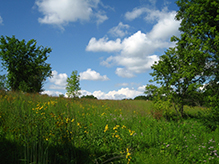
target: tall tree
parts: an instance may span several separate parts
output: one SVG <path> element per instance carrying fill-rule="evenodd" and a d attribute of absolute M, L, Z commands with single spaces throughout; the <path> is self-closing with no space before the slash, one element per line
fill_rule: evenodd
<path fill-rule="evenodd" d="M 80 75 L 76 75 L 79 73 L 76 71 L 72 71 L 72 73 L 69 79 L 69 76 L 67 79 L 67 86 L 66 88 L 67 92 L 67 96 L 70 97 L 76 98 L 77 97 L 81 94 L 80 91 L 81 90 L 80 85 Z"/>
<path fill-rule="evenodd" d="M 25 40 L 20 41 L 13 36 L 11 38 L 7 36 L 5 37 L 1 36 L 0 41 L 0 57 L 2 61 L 3 68 L 7 70 L 8 74 L 7 75 L 7 83 L 11 90 L 15 91 L 34 92 L 39 92 L 43 91 L 42 86 L 43 88 L 43 83 L 47 77 L 51 77 L 52 75 L 50 64 L 45 63 L 48 57 L 47 53 L 49 53 L 52 51 L 51 48 L 45 48 L 41 46 L 37 47 L 36 44 L 37 44 L 36 40 L 32 39 L 26 43 Z"/>
<path fill-rule="evenodd" d="M 197 91 L 199 87 L 210 80 L 212 83 L 217 84 L 218 80 L 218 64 L 219 58 L 218 54 L 219 36 L 219 2 L 216 0 L 179 0 L 176 2 L 179 7 L 179 11 L 177 12 L 176 19 L 181 21 L 181 26 L 179 29 L 182 33 L 180 38 L 173 36 L 170 40 L 177 42 L 175 48 L 170 48 L 161 56 L 159 61 L 152 66 L 154 72 L 150 74 L 155 78 L 153 80 L 162 85 L 163 90 L 166 96 L 173 101 L 183 117 L 183 106 L 190 100 L 194 101 L 197 97 Z"/>
<path fill-rule="evenodd" d="M 179 0 L 176 2 L 180 9 L 176 16 L 177 20 L 182 20 L 180 29 L 184 34 L 184 38 L 187 34 L 187 44 L 196 45 L 196 49 L 192 51 L 194 52 L 200 51 L 203 53 L 197 53 L 204 56 L 205 60 L 205 67 L 202 76 L 205 76 L 207 78 L 209 85 L 205 88 L 209 91 L 207 93 L 215 96 L 215 95 L 219 96 L 219 92 L 217 88 L 219 87 L 218 80 L 219 82 L 219 9 L 219 0 Z M 177 41 L 182 44 L 182 40 L 175 37 L 173 40 Z M 199 56 L 195 58 L 200 58 Z"/>

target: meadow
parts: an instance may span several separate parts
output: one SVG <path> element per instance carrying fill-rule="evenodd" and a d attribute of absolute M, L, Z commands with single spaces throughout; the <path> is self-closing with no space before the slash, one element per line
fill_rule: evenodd
<path fill-rule="evenodd" d="M 174 117 L 174 109 L 168 109 L 173 117 L 166 117 L 164 111 L 155 111 L 151 101 L 135 100 L 100 100 L 78 99 L 72 99 L 57 97 L 50 97 L 45 95 L 14 93 L 2 93 L 0 95 L 0 163 L 43 164 L 104 164 L 108 163 L 141 164 L 159 164 L 210 163 L 219 163 L 219 128 L 212 130 L 203 124 L 200 118 L 200 113 L 204 115 L 211 110 L 199 107 L 186 107 L 185 112 L 187 116 L 185 119 Z"/>

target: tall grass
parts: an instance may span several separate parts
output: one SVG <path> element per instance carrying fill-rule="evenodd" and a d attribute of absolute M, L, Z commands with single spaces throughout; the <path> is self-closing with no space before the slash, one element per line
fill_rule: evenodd
<path fill-rule="evenodd" d="M 151 101 L 130 101 L 94 100 L 80 99 L 76 100 L 64 98 L 58 98 L 32 94 L 9 93 L 0 95 L 0 163 L 29 163 L 53 164 L 80 163 L 90 164 L 119 163 L 160 163 L 219 163 L 219 155 L 217 154 L 219 150 L 219 129 L 212 131 L 203 125 L 196 116 L 197 111 L 203 111 L 203 108 L 192 108 L 186 107 L 187 114 L 195 116 L 193 119 L 166 121 L 161 112 L 159 118 L 157 112 L 153 110 Z"/>

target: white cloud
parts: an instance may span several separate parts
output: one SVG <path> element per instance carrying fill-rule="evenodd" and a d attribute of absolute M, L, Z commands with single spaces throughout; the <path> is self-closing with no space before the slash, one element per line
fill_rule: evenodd
<path fill-rule="evenodd" d="M 93 95 L 99 99 L 118 99 L 133 98 L 137 96 L 142 94 L 142 92 L 134 90 L 135 89 L 124 88 L 119 89 L 121 90 L 115 91 L 116 90 L 110 91 L 107 93 L 100 91 L 95 91 L 94 90 Z"/>
<path fill-rule="evenodd" d="M 136 76 L 131 72 L 131 71 L 124 68 L 117 68 L 115 72 L 118 76 L 122 77 L 131 78 Z"/>
<path fill-rule="evenodd" d="M 87 71 L 80 73 L 80 80 L 88 80 L 99 81 L 97 80 L 102 81 L 106 81 L 110 79 L 105 75 L 101 76 L 99 72 L 98 74 L 96 71 L 89 69 L 87 69 Z"/>
<path fill-rule="evenodd" d="M 175 21 L 176 11 L 168 12 L 166 7 L 162 11 L 154 10 L 149 10 L 147 17 L 144 18 L 148 21 L 151 21 L 158 20 L 158 23 L 155 25 L 150 33 L 149 37 L 152 39 L 164 39 L 164 40 L 169 38 L 170 36 L 175 35 L 179 35 L 180 33 L 178 29 L 180 26 L 180 21 Z"/>
<path fill-rule="evenodd" d="M 116 39 L 116 41 L 108 41 L 108 38 L 104 37 L 105 38 L 102 38 L 98 40 L 95 39 L 97 38 L 91 38 L 89 42 L 87 48 L 86 46 L 86 51 L 92 51 L 96 52 L 101 51 L 112 52 L 121 50 L 121 41 L 120 39 Z"/>
<path fill-rule="evenodd" d="M 130 26 L 126 24 L 124 24 L 121 22 L 117 25 L 119 26 L 116 26 L 109 30 L 109 33 L 114 36 L 119 37 L 123 37 L 127 34 L 128 34 L 127 30 L 125 29 L 129 29 Z"/>
<path fill-rule="evenodd" d="M 97 23 L 98 25 L 102 23 L 108 19 L 108 18 L 104 13 L 99 11 L 99 12 L 95 14 L 95 15 L 97 19 Z"/>
<path fill-rule="evenodd" d="M 59 95 L 64 93 L 57 91 L 52 91 L 49 90 L 41 92 L 41 94 L 46 94 L 50 96 L 59 96 Z"/>
<path fill-rule="evenodd" d="M 174 11 L 168 12 L 167 8 L 165 8 L 161 11 L 148 9 L 149 8 L 144 8 L 140 9 L 134 9 L 133 11 L 137 12 L 142 14 L 144 12 L 149 14 L 144 18 L 148 21 L 155 21 L 157 22 L 153 27 L 152 31 L 145 33 L 138 31 L 130 36 L 123 39 L 109 40 L 105 37 L 98 40 L 93 37 L 90 41 L 86 49 L 87 51 L 91 51 L 98 52 L 96 51 L 112 52 L 116 52 L 114 56 L 110 56 L 105 60 L 101 62 L 101 64 L 108 67 L 112 65 L 116 65 L 121 66 L 117 68 L 115 73 L 119 76 L 129 78 L 134 77 L 136 73 L 142 73 L 150 69 L 155 61 L 159 60 L 158 56 L 154 54 L 157 51 L 165 49 L 174 46 L 174 43 L 170 43 L 170 37 L 174 35 L 179 35 L 178 29 L 180 25 L 180 22 L 175 20 L 175 16 L 176 12 Z"/>
<path fill-rule="evenodd" d="M 146 91 L 145 90 L 146 85 L 142 85 L 144 86 L 139 86 L 137 90 L 142 92 Z"/>
<path fill-rule="evenodd" d="M 3 20 L 1 16 L 0 17 L 0 25 L 3 25 Z"/>
<path fill-rule="evenodd" d="M 92 17 L 96 17 L 98 23 L 101 23 L 107 19 L 107 16 L 100 12 L 99 11 L 95 13 L 94 9 L 97 9 L 98 5 L 100 2 L 100 0 L 36 0 L 35 3 L 38 7 L 38 10 L 43 14 L 43 18 L 39 18 L 38 20 L 40 23 L 47 24 L 52 24 L 57 25 L 61 27 L 64 25 L 68 24 L 70 22 L 74 22 L 79 20 L 82 21 L 89 21 Z"/>
<path fill-rule="evenodd" d="M 66 83 L 67 77 L 68 77 L 66 73 L 62 73 L 58 74 L 59 73 L 55 70 L 53 71 L 52 72 L 53 77 L 49 79 L 50 82 L 55 84 L 56 85 L 52 85 L 51 84 L 50 89 L 65 89 L 67 82 Z"/>
<path fill-rule="evenodd" d="M 133 11 L 129 12 L 126 13 L 125 16 L 126 19 L 131 21 L 132 20 L 136 19 L 138 17 L 144 13 L 147 12 L 148 8 L 143 7 L 141 8 L 134 8 Z"/>

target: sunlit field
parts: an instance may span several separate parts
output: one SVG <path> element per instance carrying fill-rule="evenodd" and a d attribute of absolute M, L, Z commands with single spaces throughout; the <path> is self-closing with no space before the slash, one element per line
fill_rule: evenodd
<path fill-rule="evenodd" d="M 184 120 L 180 119 L 166 119 L 162 111 L 158 112 L 153 110 L 153 106 L 151 101 L 129 100 L 100 100 L 78 99 L 77 100 L 33 94 L 11 93 L 1 93 L 0 98 L 0 163 L 5 164 L 13 163 L 36 164 L 102 164 L 106 163 L 143 164 L 152 164 L 209 163 L 219 163 L 219 128 L 214 131 L 203 125 L 198 116 L 198 112 L 204 114 L 209 110 L 199 107 L 186 107 L 185 111 L 188 117 Z M 173 114 L 174 116 L 174 110 L 171 108 Z"/>

